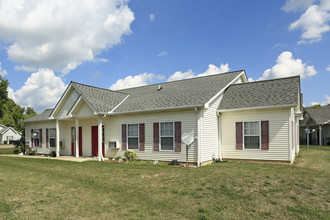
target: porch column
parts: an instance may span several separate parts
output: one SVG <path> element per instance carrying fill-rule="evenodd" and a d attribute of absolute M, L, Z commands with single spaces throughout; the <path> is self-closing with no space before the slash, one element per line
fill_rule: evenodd
<path fill-rule="evenodd" d="M 79 122 L 78 118 L 75 118 L 75 137 L 76 135 L 75 142 L 75 153 L 76 153 L 75 157 L 78 158 L 79 158 Z"/>
<path fill-rule="evenodd" d="M 319 144 L 321 147 L 322 143 L 322 125 L 319 125 Z"/>
<path fill-rule="evenodd" d="M 56 120 L 56 157 L 59 157 L 60 148 L 60 144 L 58 143 L 60 143 L 59 138 L 60 134 L 59 136 L 59 122 L 60 121 Z"/>
<path fill-rule="evenodd" d="M 98 118 L 98 161 L 102 161 L 104 160 L 102 152 L 102 138 L 103 134 L 102 131 L 102 118 L 100 115 Z"/>

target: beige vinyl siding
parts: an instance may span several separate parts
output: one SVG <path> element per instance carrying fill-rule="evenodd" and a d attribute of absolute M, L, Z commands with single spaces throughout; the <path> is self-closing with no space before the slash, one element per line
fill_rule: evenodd
<path fill-rule="evenodd" d="M 201 162 L 209 161 L 213 159 L 214 158 L 219 158 L 219 144 L 218 133 L 219 135 L 218 126 L 218 117 L 216 111 L 220 103 L 222 97 L 221 93 L 221 97 L 217 99 L 212 103 L 211 103 L 209 108 L 203 111 L 203 117 L 201 133 Z"/>
<path fill-rule="evenodd" d="M 73 98 L 73 94 L 76 93 L 75 89 L 73 88 L 71 88 L 66 97 L 68 97 L 64 100 L 63 100 L 62 104 L 59 109 L 59 112 L 54 115 L 59 119 L 68 118 L 70 117 L 67 115 L 69 111 L 75 102 Z"/>
<path fill-rule="evenodd" d="M 51 120 L 49 121 L 31 122 L 25 124 L 25 141 L 29 143 L 29 146 L 31 146 L 31 129 L 42 129 L 42 140 L 40 140 L 40 143 L 42 143 L 42 147 L 33 147 L 32 150 L 37 150 L 38 153 L 44 153 L 48 154 L 49 152 L 54 150 L 55 152 L 55 147 L 53 148 L 46 148 L 46 129 L 53 128 L 55 128 L 55 120 Z"/>
<path fill-rule="evenodd" d="M 3 144 L 5 140 L 8 140 L 8 137 L 12 137 L 12 140 L 19 140 L 21 137 L 22 136 L 18 134 L 11 129 L 8 129 L 4 134 L 0 135 L 0 143 Z M 9 142 L 8 143 L 9 145 Z"/>
<path fill-rule="evenodd" d="M 81 117 L 92 116 L 94 115 L 94 112 L 88 104 L 83 100 L 80 102 L 82 102 L 75 111 L 74 113 L 77 113 L 73 116 Z"/>
<path fill-rule="evenodd" d="M 221 114 L 221 121 L 222 129 L 221 133 L 222 145 L 222 158 L 233 159 L 242 159 L 265 160 L 274 160 L 289 161 L 290 159 L 289 154 L 290 148 L 289 129 L 290 109 L 281 109 L 277 110 L 257 110 L 245 111 L 225 112 Z M 269 120 L 269 150 L 236 150 L 236 133 L 235 122 L 244 121 L 259 121 L 262 120 Z"/>
<path fill-rule="evenodd" d="M 123 115 L 115 115 L 108 117 L 104 120 L 106 128 L 106 142 L 113 141 L 117 142 L 117 149 L 107 149 L 106 156 L 109 157 L 123 156 L 124 152 L 120 149 L 122 149 L 122 124 L 134 124 L 145 123 L 145 151 L 136 151 L 139 159 L 145 160 L 149 160 L 170 161 L 176 159 L 183 162 L 185 161 L 186 150 L 184 144 L 181 145 L 181 152 L 167 151 L 153 151 L 153 122 L 170 122 L 181 121 L 181 134 L 186 133 L 193 132 L 194 135 L 197 135 L 197 122 L 196 124 L 197 113 L 193 110 L 188 111 L 180 111 L 152 113 L 141 114 Z M 197 158 L 196 143 L 188 150 L 189 156 L 189 162 L 197 162 Z"/>

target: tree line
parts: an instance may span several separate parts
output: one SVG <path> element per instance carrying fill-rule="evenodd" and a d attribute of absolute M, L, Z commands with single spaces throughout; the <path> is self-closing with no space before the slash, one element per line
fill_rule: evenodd
<path fill-rule="evenodd" d="M 36 115 L 38 115 L 37 114 L 32 107 L 28 107 L 24 108 L 21 107 L 8 97 L 8 87 L 9 83 L 7 79 L 6 79 L 0 75 L 0 124 L 5 125 L 3 126 L 11 127 L 20 132 L 24 135 L 24 125 L 21 121 Z"/>

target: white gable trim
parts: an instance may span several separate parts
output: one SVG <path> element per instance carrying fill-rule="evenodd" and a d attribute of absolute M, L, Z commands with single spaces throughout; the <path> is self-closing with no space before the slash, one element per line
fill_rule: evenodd
<path fill-rule="evenodd" d="M 253 107 L 241 108 L 231 109 L 217 110 L 217 112 L 221 112 L 219 113 L 226 112 L 239 111 L 256 110 L 267 109 L 271 109 L 288 108 L 292 108 L 296 106 L 290 105 L 282 105 L 280 106 L 267 106 Z"/>
<path fill-rule="evenodd" d="M 71 108 L 69 112 L 66 114 L 69 115 L 71 117 L 73 117 L 72 112 L 75 110 L 79 103 L 82 103 L 80 102 L 85 101 L 90 108 L 94 111 L 94 115 L 98 114 L 97 113 L 96 109 L 89 103 L 83 95 L 80 95 L 76 102 L 74 104 Z"/>
<path fill-rule="evenodd" d="M 50 119 L 54 119 L 54 114 L 58 109 L 61 103 L 63 102 L 64 98 L 70 90 L 72 86 L 71 82 L 70 84 L 62 95 L 60 99 L 57 103 L 55 107 L 51 113 L 49 117 Z"/>
<path fill-rule="evenodd" d="M 130 96 L 128 94 L 121 102 L 110 111 L 107 113 L 109 114 L 113 113 L 125 100 Z"/>
<path fill-rule="evenodd" d="M 245 72 L 243 71 L 228 84 L 220 91 L 215 95 L 207 102 L 206 102 L 204 106 L 206 110 L 207 109 L 208 109 L 210 105 L 211 101 L 212 102 L 222 93 L 232 84 L 239 78 L 243 75 L 245 75 Z M 246 80 L 246 77 L 245 78 Z"/>

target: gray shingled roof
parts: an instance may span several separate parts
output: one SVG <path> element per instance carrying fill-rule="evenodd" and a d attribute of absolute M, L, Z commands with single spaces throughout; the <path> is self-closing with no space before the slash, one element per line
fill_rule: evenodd
<path fill-rule="evenodd" d="M 275 106 L 285 106 L 289 105 L 296 106 L 298 105 L 298 95 L 300 92 L 300 79 L 299 75 L 294 77 L 291 77 L 271 80 L 251 82 L 249 83 L 237 84 L 229 86 L 225 92 L 221 102 L 218 109 L 219 110 L 237 109 L 244 108 L 266 107 Z"/>
<path fill-rule="evenodd" d="M 170 82 L 127 89 L 119 90 L 117 91 L 129 94 L 129 97 L 113 112 L 120 113 L 154 110 L 172 108 L 195 107 L 202 106 L 226 86 L 244 70 L 232 72 L 188 79 Z M 162 88 L 158 91 L 159 85 Z"/>
<path fill-rule="evenodd" d="M 312 119 L 318 124 L 323 124 L 330 123 L 330 105 L 329 105 L 318 108 L 306 108 L 305 110 Z"/>
<path fill-rule="evenodd" d="M 87 85 L 82 84 L 75 82 L 71 82 L 71 83 L 86 99 L 97 111 L 102 113 L 106 113 L 110 111 L 118 105 L 127 95 L 127 94 L 121 92 L 113 91 L 107 89 L 99 88 Z"/>
<path fill-rule="evenodd" d="M 49 117 L 51 113 L 54 110 L 52 109 L 46 109 L 46 111 L 45 109 L 43 113 L 42 111 L 42 113 L 32 117 L 24 120 L 21 122 L 27 122 L 38 121 L 42 121 L 49 120 Z"/>

